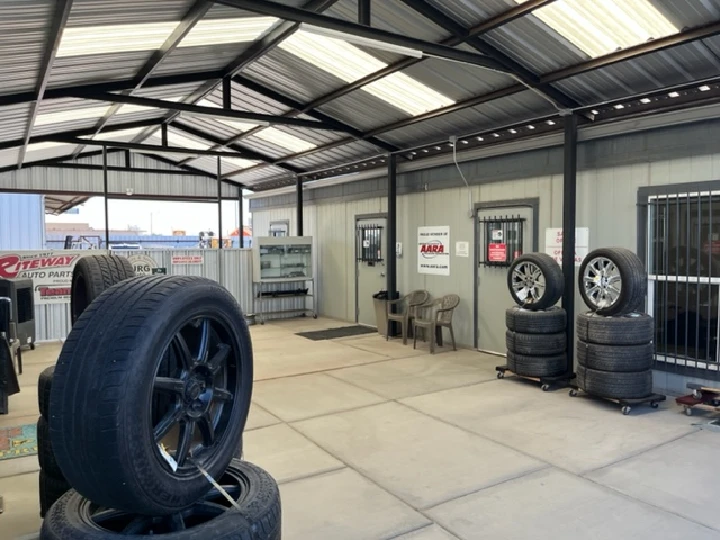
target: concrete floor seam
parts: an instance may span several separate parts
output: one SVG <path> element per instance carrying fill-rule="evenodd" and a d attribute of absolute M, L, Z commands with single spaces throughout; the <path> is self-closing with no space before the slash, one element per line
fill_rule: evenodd
<path fill-rule="evenodd" d="M 350 366 L 342 366 L 342 367 L 313 370 L 305 372 L 295 373 L 291 375 L 253 379 L 255 383 L 265 381 L 279 380 L 307 375 L 311 375 L 321 373 L 325 373 L 329 371 L 333 371 L 376 364 L 378 363 L 392 361 L 396 359 L 386 359 L 384 358 L 380 360 L 375 360 L 363 363 L 354 364 Z"/>
<path fill-rule="evenodd" d="M 375 481 L 374 479 L 362 471 L 357 469 L 328 449 L 321 444 L 315 441 L 291 425 L 289 427 L 306 439 L 314 444 L 319 448 L 333 457 L 345 465 L 345 467 L 352 470 L 376 487 L 392 497 L 400 501 L 407 506 L 411 508 L 430 522 L 425 527 L 435 524 L 447 533 L 452 535 L 450 531 L 430 517 L 421 509 L 406 501 Z M 416 530 L 408 530 L 397 533 L 395 537 L 414 532 Z M 394 538 L 392 536 L 388 538 Z"/>
<path fill-rule="evenodd" d="M 434 526 L 440 527 L 441 526 L 434 522 L 429 524 L 419 527 L 413 530 L 388 537 L 382 540 L 396 540 L 405 536 L 416 533 L 431 529 Z M 454 539 L 459 540 L 463 540 L 456 535 L 455 535 L 443 528 L 444 533 L 445 532 Z"/>

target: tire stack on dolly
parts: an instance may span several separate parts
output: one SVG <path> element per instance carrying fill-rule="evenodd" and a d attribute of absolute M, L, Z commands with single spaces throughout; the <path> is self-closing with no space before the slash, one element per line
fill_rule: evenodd
<path fill-rule="evenodd" d="M 503 378 L 507 370 L 520 377 L 540 381 L 543 392 L 549 390 L 552 384 L 567 378 L 567 355 L 566 314 L 565 310 L 555 305 L 562 295 L 564 288 L 564 279 L 560 267 L 549 255 L 542 253 L 530 253 L 521 256 L 513 262 L 507 276 L 508 288 L 513 299 L 518 305 L 506 311 L 506 328 L 507 364 L 496 368 L 498 378 Z"/>
<path fill-rule="evenodd" d="M 579 388 L 590 395 L 608 399 L 621 405 L 621 412 L 625 415 L 630 414 L 632 404 L 648 403 L 655 409 L 659 402 L 665 400 L 665 396 L 652 393 L 652 368 L 654 325 L 652 316 L 638 311 L 643 308 L 647 291 L 647 275 L 639 257 L 630 250 L 619 248 L 602 248 L 589 253 L 581 265 L 579 276 L 580 292 L 585 303 L 593 311 L 577 315 L 577 387 L 570 390 L 570 397 L 576 396 Z"/>
<path fill-rule="evenodd" d="M 252 349 L 248 329 L 241 311 L 232 295 L 216 282 L 200 277 L 154 276 L 128 279 L 104 291 L 81 313 L 65 343 L 54 373 L 50 401 L 50 434 L 57 463 L 73 489 L 61 497 L 46 514 L 40 540 L 103 540 L 120 535 L 128 538 L 161 535 L 166 540 L 279 540 L 281 523 L 278 485 L 268 473 L 249 463 L 236 460 L 250 406 L 253 370 Z"/>
<path fill-rule="evenodd" d="M 74 266 L 71 289 L 71 322 L 74 323 L 93 300 L 105 290 L 118 283 L 135 276 L 134 270 L 127 258 L 111 255 L 93 255 L 81 258 Z M 40 516 L 44 517 L 50 507 L 64 494 L 71 489 L 55 458 L 49 433 L 49 405 L 55 366 L 45 369 L 40 375 L 38 381 L 38 404 L 40 415 L 37 424 L 38 458 L 40 467 L 39 488 Z"/>

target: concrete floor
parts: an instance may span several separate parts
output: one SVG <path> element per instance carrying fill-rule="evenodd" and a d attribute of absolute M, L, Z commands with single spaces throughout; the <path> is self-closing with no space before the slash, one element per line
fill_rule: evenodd
<path fill-rule="evenodd" d="M 254 401 L 245 438 L 245 458 L 267 468 L 282 486 L 284 538 L 291 540 L 402 539 L 406 540 L 497 539 L 712 539 L 720 538 L 720 471 L 716 461 L 720 435 L 692 425 L 708 419 L 687 417 L 669 402 L 658 409 L 636 408 L 630 416 L 622 416 L 616 406 L 582 397 L 571 399 L 564 390 L 542 393 L 536 385 L 512 379 L 497 380 L 494 368 L 499 359 L 471 351 L 446 351 L 435 355 L 372 335 L 316 343 L 297 336 L 295 332 L 344 324 L 329 320 L 295 320 L 252 327 L 255 355 Z M 11 539 L 38 530 L 37 463 L 33 457 L 0 461 L 0 494 L 5 498 L 5 512 L 0 515 L 0 539 Z M 57 356 L 59 345 L 45 345 L 25 355 L 26 370 L 22 377 L 22 393 L 11 399 L 11 415 L 0 417 L 0 425 L 16 425 L 37 420 L 35 384 L 38 373 Z"/>

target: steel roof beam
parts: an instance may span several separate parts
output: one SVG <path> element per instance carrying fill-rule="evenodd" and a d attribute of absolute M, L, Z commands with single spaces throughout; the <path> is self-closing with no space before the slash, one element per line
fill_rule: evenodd
<path fill-rule="evenodd" d="M 556 106 L 563 109 L 573 109 L 579 106 L 578 102 L 548 84 L 541 83 L 537 75 L 497 49 L 476 36 L 470 36 L 470 30 L 464 27 L 446 14 L 424 0 L 400 0 L 405 4 L 432 22 L 465 42 L 480 53 L 499 62 L 509 70 L 518 81 L 533 89 Z"/>
<path fill-rule="evenodd" d="M 45 48 L 42 65 L 38 74 L 37 83 L 35 93 L 35 100 L 31 107 L 26 127 L 24 143 L 19 153 L 18 158 L 17 167 L 20 168 L 23 164 L 29 142 L 42 99 L 44 95 L 52 70 L 56 54 L 60 44 L 64 30 L 72 8 L 73 0 L 58 0 L 55 4 L 55 9 Z"/>
<path fill-rule="evenodd" d="M 720 34 L 720 22 L 714 22 L 671 36 L 644 43 L 579 64 L 540 76 L 540 83 L 551 83 L 627 60 L 662 50 L 681 45 Z M 515 94 L 527 90 L 523 84 L 516 84 L 489 93 L 473 97 L 446 107 L 367 131 L 364 136 L 376 136 L 397 129 L 409 126 L 422 121 L 441 116 Z M 284 162 L 331 149 L 350 143 L 354 140 L 349 138 L 303 152 L 286 156 L 272 164 Z M 264 165 L 257 165 L 251 169 L 259 169 Z"/>
<path fill-rule="evenodd" d="M 88 94 L 85 99 L 125 104 L 129 104 L 153 108 L 184 112 L 213 117 L 265 123 L 269 125 L 275 124 L 306 128 L 343 132 L 345 130 L 335 126 L 327 126 L 323 122 L 256 113 L 218 107 L 210 107 L 159 99 L 142 97 L 111 93 Z"/>
<path fill-rule="evenodd" d="M 77 137 L 72 137 L 57 135 L 53 135 L 50 140 L 54 142 L 92 146 L 99 146 L 122 149 L 135 150 L 151 153 L 156 152 L 162 154 L 172 153 L 173 154 L 226 157 L 233 158 L 248 159 L 247 155 L 236 152 L 213 150 L 201 150 L 175 146 L 153 145 L 149 144 L 115 141 L 90 141 Z"/>
<path fill-rule="evenodd" d="M 140 70 L 134 77 L 132 87 L 125 92 L 129 95 L 140 88 L 148 79 L 166 57 L 170 55 L 193 28 L 206 14 L 212 6 L 212 2 L 205 0 L 196 0 L 196 1 L 160 48 L 155 51 Z M 116 105 L 109 109 L 105 115 L 101 118 L 96 127 L 96 133 L 100 133 L 110 120 L 116 113 L 120 107 Z M 75 154 L 82 150 L 82 146 L 76 150 Z"/>
<path fill-rule="evenodd" d="M 425 56 L 434 57 L 475 65 L 502 72 L 507 72 L 507 68 L 495 60 L 482 55 L 466 52 L 452 47 L 398 34 L 375 28 L 365 26 L 340 19 L 319 14 L 309 11 L 265 0 L 214 0 L 217 2 L 250 11 L 310 25 L 384 43 L 407 48 L 422 52 Z"/>
<path fill-rule="evenodd" d="M 305 173 L 303 169 L 287 164 L 275 163 L 275 159 L 259 152 L 255 151 L 233 144 L 225 142 L 219 138 L 195 127 L 176 122 L 173 124 L 173 128 L 195 137 L 201 138 L 214 144 L 218 147 L 226 147 L 236 151 L 242 154 L 244 159 L 248 159 L 262 162 L 268 164 L 274 164 L 280 168 L 294 174 Z"/>
<path fill-rule="evenodd" d="M 557 0 L 527 0 L 519 5 L 495 16 L 472 27 L 468 31 L 470 35 L 478 35 L 493 30 L 531 13 L 536 10 L 551 4 Z"/>

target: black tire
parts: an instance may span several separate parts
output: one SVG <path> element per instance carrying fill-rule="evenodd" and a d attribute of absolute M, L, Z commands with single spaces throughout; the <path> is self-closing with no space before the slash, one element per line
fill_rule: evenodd
<path fill-rule="evenodd" d="M 179 378 L 185 386 L 177 390 L 177 413 L 169 426 L 177 425 L 181 433 L 191 427 L 201 429 L 203 442 L 209 430 L 210 447 L 202 456 L 194 454 L 192 436 L 187 442 L 185 456 L 198 459 L 213 478 L 222 475 L 239 446 L 250 407 L 253 364 L 249 332 L 240 308 L 228 291 L 214 281 L 200 277 L 152 276 L 131 279 L 114 286 L 100 295 L 77 321 L 65 343 L 56 366 L 50 403 L 50 430 L 56 458 L 65 476 L 78 492 L 99 505 L 140 514 L 161 515 L 172 514 L 196 501 L 208 488 L 207 480 L 189 459 L 176 473 L 161 454 L 154 432 L 152 401 L 156 376 L 162 361 L 170 352 L 180 355 L 186 352 L 194 359 Z M 199 399 L 186 399 L 198 386 L 194 371 L 216 372 L 213 365 L 196 361 L 201 352 L 191 355 L 190 348 L 205 351 L 205 356 L 226 363 L 222 375 L 227 381 L 223 396 L 213 381 L 201 388 L 207 407 L 216 406 L 215 413 L 206 408 L 197 418 L 190 415 Z M 201 319 L 217 326 L 207 331 L 204 341 L 200 336 L 202 325 L 192 326 L 188 322 Z M 221 337 L 221 345 L 209 351 L 212 335 Z M 180 330 L 198 333 L 177 342 Z"/>
<path fill-rule="evenodd" d="M 555 306 L 542 311 L 531 311 L 516 306 L 506 310 L 506 326 L 508 330 L 528 334 L 544 334 L 564 332 L 566 328 L 566 313 L 564 309 Z"/>
<path fill-rule="evenodd" d="M 241 510 L 234 509 L 214 488 L 207 494 L 211 503 L 229 508 L 218 516 L 199 524 L 180 531 L 172 532 L 163 529 L 169 522 L 147 520 L 144 525 L 156 527 L 157 535 L 147 533 L 147 527 L 139 533 L 122 536 L 129 538 L 161 538 L 165 540 L 281 540 L 281 503 L 277 483 L 267 472 L 249 463 L 235 459 L 220 480 L 220 485 L 243 486 L 236 500 Z M 95 505 L 72 490 L 56 504 L 47 515 L 40 534 L 40 540 L 111 540 L 119 538 L 123 520 L 108 521 L 108 528 L 101 527 L 90 517 Z M 111 524 L 114 530 L 109 530 Z"/>
<path fill-rule="evenodd" d="M 527 253 L 514 260 L 507 274 L 507 287 L 516 304 L 530 310 L 543 310 L 555 305 L 562 295 L 564 290 L 564 278 L 560 266 L 548 255 L 544 253 Z M 514 284 L 523 283 L 515 273 L 528 263 L 534 265 L 541 273 L 545 283 L 545 290 L 536 297 L 519 293 L 514 287 Z"/>
<path fill-rule="evenodd" d="M 640 258 L 630 250 L 622 248 L 602 248 L 590 252 L 582 263 L 578 277 L 580 293 L 586 305 L 594 312 L 600 315 L 607 316 L 620 315 L 642 310 L 647 292 L 647 274 Z M 593 260 L 601 257 L 610 260 L 618 269 L 621 279 L 620 293 L 614 302 L 606 305 L 598 306 L 598 302 L 587 291 L 585 285 L 585 274 L 586 270 Z"/>
<path fill-rule="evenodd" d="M 73 325 L 87 307 L 105 290 L 118 283 L 135 276 L 134 268 L 127 258 L 113 255 L 92 255 L 83 257 L 78 261 L 73 269 L 71 292 L 71 321 Z"/>
<path fill-rule="evenodd" d="M 584 367 L 596 370 L 615 372 L 638 372 L 650 369 L 652 364 L 653 344 L 629 345 L 601 345 L 577 341 L 577 353 L 578 363 Z"/>
<path fill-rule="evenodd" d="M 37 427 L 38 462 L 40 467 L 47 475 L 64 480 L 64 476 L 55 458 L 49 432 L 49 426 L 47 420 L 42 416 L 38 418 Z"/>
<path fill-rule="evenodd" d="M 509 351 L 520 354 L 534 356 L 551 356 L 561 354 L 566 351 L 566 333 L 563 332 L 551 334 L 528 334 L 512 332 L 508 330 L 506 333 L 506 346 Z"/>
<path fill-rule="evenodd" d="M 604 317 L 595 313 L 590 312 L 579 314 L 576 319 L 577 335 L 580 340 L 589 343 L 609 345 L 637 345 L 651 343 L 654 339 L 654 318 L 644 313 L 631 313 L 614 317 Z"/>
<path fill-rule="evenodd" d="M 509 370 L 521 376 L 532 377 L 549 377 L 561 375 L 566 371 L 567 363 L 567 358 L 565 354 L 543 357 L 517 354 L 507 350 L 507 365 Z"/>
<path fill-rule="evenodd" d="M 578 386 L 588 393 L 595 396 L 618 399 L 644 398 L 652 394 L 652 371 L 648 370 L 637 372 L 612 372 L 595 370 L 579 365 L 576 372 Z"/>
<path fill-rule="evenodd" d="M 52 381 L 55 368 L 51 367 L 47 368 L 40 373 L 38 380 L 38 406 L 40 415 L 46 418 L 49 418 L 49 412 L 48 414 L 50 397 L 52 385 Z"/>
<path fill-rule="evenodd" d="M 43 518 L 57 500 L 72 489 L 66 480 L 48 475 L 45 471 L 41 470 L 39 474 L 39 493 L 40 515 Z"/>

